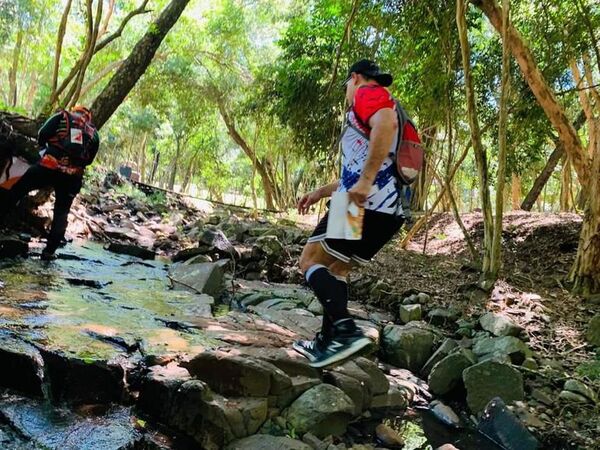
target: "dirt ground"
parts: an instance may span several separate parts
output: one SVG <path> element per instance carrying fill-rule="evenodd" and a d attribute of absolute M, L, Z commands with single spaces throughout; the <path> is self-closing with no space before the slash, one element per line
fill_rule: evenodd
<path fill-rule="evenodd" d="M 437 214 L 430 219 L 427 228 L 422 229 L 404 251 L 400 249 L 401 235 L 378 254 L 374 264 L 365 269 L 365 273 L 386 278 L 400 293 L 413 289 L 431 294 L 435 306 L 453 307 L 459 310 L 466 319 L 487 311 L 504 312 L 525 328 L 529 346 L 535 351 L 537 359 L 542 362 L 540 369 L 532 372 L 526 383 L 528 387 L 542 386 L 549 387 L 558 394 L 566 378 L 576 376 L 590 385 L 598 392 L 600 387 L 599 360 L 592 348 L 585 341 L 585 329 L 591 317 L 600 312 L 600 304 L 570 295 L 566 280 L 576 253 L 582 218 L 575 214 L 546 214 L 521 212 L 509 212 L 504 219 L 503 245 L 503 266 L 500 279 L 489 298 L 474 287 L 479 274 L 474 269 L 462 232 L 450 214 Z M 544 440 L 550 449 L 553 441 L 568 441 L 576 448 L 589 448 L 589 442 L 596 442 L 595 448 L 600 448 L 600 421 L 597 407 L 557 405 L 552 411 L 553 424 L 543 430 Z M 473 213 L 461 216 L 469 233 L 477 246 L 483 237 L 482 214 Z"/>

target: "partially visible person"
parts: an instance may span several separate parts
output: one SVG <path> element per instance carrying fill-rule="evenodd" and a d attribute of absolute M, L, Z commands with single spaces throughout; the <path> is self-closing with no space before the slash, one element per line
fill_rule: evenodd
<path fill-rule="evenodd" d="M 341 140 L 342 154 L 341 179 L 305 195 L 298 204 L 299 213 L 306 214 L 311 206 L 323 198 L 330 197 L 335 191 L 348 192 L 350 201 L 365 208 L 362 238 L 358 240 L 330 239 L 326 237 L 328 214 L 323 217 L 306 244 L 300 259 L 300 267 L 324 309 L 322 328 L 313 341 L 301 340 L 294 343 L 293 348 L 308 358 L 312 367 L 325 367 L 353 356 L 371 343 L 356 324 L 348 312 L 348 294 L 347 277 L 355 265 L 368 262 L 394 235 L 404 223 L 399 184 L 395 170 L 395 156 L 398 139 L 398 120 L 395 101 L 387 89 L 394 79 L 390 74 L 382 73 L 374 62 L 362 59 L 351 67 L 345 82 L 346 98 L 350 106 Z"/>
<path fill-rule="evenodd" d="M 74 199 L 81 189 L 85 167 L 92 163 L 99 149 L 99 135 L 92 121 L 92 114 L 86 107 L 77 106 L 68 111 L 63 110 L 50 117 L 38 131 L 38 143 L 43 149 L 43 154 L 40 160 L 29 168 L 17 182 L 12 186 L 0 208 L 0 216 L 3 220 L 9 212 L 13 208 L 31 191 L 51 187 L 55 193 L 54 215 L 46 246 L 42 253 L 42 259 L 49 260 L 55 258 L 55 253 L 64 237 L 68 222 L 68 215 Z"/>

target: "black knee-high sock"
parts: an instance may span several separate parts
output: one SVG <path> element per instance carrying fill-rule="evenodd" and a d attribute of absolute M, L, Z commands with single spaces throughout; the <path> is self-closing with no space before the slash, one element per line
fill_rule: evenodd
<path fill-rule="evenodd" d="M 323 331 L 325 333 L 330 331 L 335 323 L 342 320 L 351 318 L 347 310 L 348 296 L 348 291 L 347 284 L 333 276 L 325 266 L 319 265 L 314 265 L 306 273 L 306 279 L 324 308 Z"/>

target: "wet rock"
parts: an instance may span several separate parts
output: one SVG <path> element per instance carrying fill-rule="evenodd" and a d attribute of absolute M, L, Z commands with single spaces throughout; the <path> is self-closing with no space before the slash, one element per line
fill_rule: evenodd
<path fill-rule="evenodd" d="M 23 436 L 35 444 L 36 448 L 61 449 L 99 449 L 124 450 L 134 448 L 141 442 L 142 437 L 134 428 L 131 423 L 131 415 L 129 409 L 120 407 L 113 407 L 105 414 L 98 416 L 82 417 L 64 409 L 50 408 L 40 402 L 12 397 L 0 402 L 0 414 L 3 420 L 7 422 Z"/>
<path fill-rule="evenodd" d="M 459 345 L 456 341 L 452 339 L 445 339 L 441 345 L 427 361 L 421 370 L 421 375 L 428 376 L 432 368 L 436 364 L 451 353 Z"/>
<path fill-rule="evenodd" d="M 151 367 L 148 374 L 144 378 L 141 385 L 137 406 L 144 412 L 161 421 L 166 421 L 170 418 L 171 410 L 175 407 L 174 402 L 175 395 L 180 386 L 191 379 L 189 372 L 185 369 L 173 362 L 163 366 L 159 366 Z"/>
<path fill-rule="evenodd" d="M 181 363 L 193 376 L 207 383 L 212 390 L 222 395 L 259 397 L 278 396 L 278 404 L 284 406 L 287 401 L 291 400 L 292 382 L 289 376 L 284 372 L 268 362 L 253 358 L 219 351 L 201 353 L 188 362 Z"/>
<path fill-rule="evenodd" d="M 0 387 L 12 389 L 32 396 L 42 396 L 43 362 L 40 354 L 38 350 L 32 346 L 17 339 L 7 334 L 2 334 L 0 337 L 0 364 L 2 368 L 0 370 Z"/>
<path fill-rule="evenodd" d="M 449 393 L 455 389 L 462 381 L 462 374 L 464 370 L 476 363 L 476 358 L 470 350 L 461 348 L 457 351 L 445 357 L 433 367 L 429 376 L 428 381 L 429 386 L 432 393 L 438 395 L 444 395 Z"/>
<path fill-rule="evenodd" d="M 194 438 L 201 448 L 209 450 L 215 450 L 223 448 L 226 443 L 255 434 L 267 418 L 268 406 L 267 398 L 226 398 L 212 392 L 207 385 L 198 380 L 191 380 L 182 384 L 177 391 L 173 402 L 174 406 L 169 417 L 168 425 Z"/>
<path fill-rule="evenodd" d="M 386 361 L 398 367 L 407 369 L 413 372 L 418 372 L 433 353 L 436 336 L 433 331 L 422 326 L 418 323 L 412 323 L 404 326 L 388 325 L 383 329 L 382 346 L 383 354 Z"/>
<path fill-rule="evenodd" d="M 512 363 L 517 365 L 522 364 L 531 352 L 525 343 L 515 337 L 509 336 L 504 337 L 488 338 L 481 338 L 476 340 L 473 349 L 473 351 L 481 360 L 490 359 L 497 357 L 501 358 L 505 356 L 509 357 Z"/>
<path fill-rule="evenodd" d="M 564 386 L 564 390 L 576 393 L 581 395 L 587 398 L 596 404 L 598 401 L 598 396 L 590 387 L 583 383 L 577 380 L 571 379 L 566 381 Z"/>
<path fill-rule="evenodd" d="M 41 349 L 40 351 L 44 362 L 45 371 L 50 387 L 50 394 L 53 402 L 65 402 L 81 404 L 120 402 L 126 397 L 125 384 L 125 373 L 123 368 L 120 364 L 101 360 L 83 359 L 69 356 L 60 352 L 54 352 Z"/>
<path fill-rule="evenodd" d="M 496 336 L 518 336 L 523 330 L 523 328 L 510 319 L 499 314 L 489 312 L 480 317 L 480 323 L 483 329 L 491 333 Z"/>
<path fill-rule="evenodd" d="M 597 347 L 600 347 L 600 315 L 595 315 L 591 320 L 588 326 L 586 336 L 587 339 L 590 344 Z"/>
<path fill-rule="evenodd" d="M 508 365 L 491 360 L 481 362 L 466 369 L 463 373 L 463 379 L 467 392 L 467 404 L 473 413 L 478 413 L 483 410 L 490 401 L 497 397 L 501 398 L 506 403 L 524 399 L 524 394 L 523 377 L 519 371 Z"/>
<path fill-rule="evenodd" d="M 301 434 L 309 431 L 320 438 L 330 435 L 340 435 L 344 433 L 348 424 L 352 418 L 355 407 L 351 399 L 338 388 L 327 384 L 321 384 L 307 391 L 294 401 L 288 409 L 284 412 L 284 416 L 290 425 L 294 428 L 296 432 Z"/>
<path fill-rule="evenodd" d="M 536 450 L 540 447 L 536 439 L 519 420 L 515 415 L 510 412 L 501 398 L 494 398 L 486 406 L 482 415 L 482 418 L 478 425 L 478 430 L 498 444 L 503 448 L 507 450 Z"/>
<path fill-rule="evenodd" d="M 393 429 L 385 424 L 381 423 L 375 427 L 375 433 L 377 441 L 382 445 L 386 447 L 397 448 L 401 448 L 404 446 L 404 442 L 401 436 Z"/>
<path fill-rule="evenodd" d="M 252 436 L 239 440 L 233 442 L 226 446 L 224 450 L 311 450 L 314 448 L 300 441 L 292 439 L 288 437 L 273 436 L 262 434 Z"/>
<path fill-rule="evenodd" d="M 458 448 L 453 445 L 448 443 L 436 448 L 436 450 L 459 450 Z"/>
<path fill-rule="evenodd" d="M 559 393 L 559 398 L 564 401 L 569 403 L 573 403 L 584 404 L 590 403 L 590 400 L 586 397 L 580 394 L 574 392 L 568 391 L 561 391 L 560 395 Z"/>
<path fill-rule="evenodd" d="M 177 263 L 171 267 L 169 276 L 173 282 L 174 287 L 193 291 L 217 297 L 222 293 L 224 286 L 224 272 L 221 263 L 202 263 L 190 265 L 185 265 Z"/>
<path fill-rule="evenodd" d="M 154 260 L 156 255 L 154 251 L 146 248 L 130 244 L 125 244 L 112 242 L 105 247 L 109 251 L 116 253 L 137 257 L 141 259 L 148 260 Z"/>
<path fill-rule="evenodd" d="M 22 240 L 14 238 L 4 237 L 0 237 L 0 258 L 13 258 L 19 256 L 23 257 L 27 256 L 29 248 L 28 243 Z"/>
<path fill-rule="evenodd" d="M 447 325 L 456 321 L 460 316 L 460 311 L 453 309 L 435 308 L 430 311 L 427 315 L 428 321 L 431 325 L 438 326 L 442 326 Z"/>
<path fill-rule="evenodd" d="M 456 428 L 460 428 L 462 426 L 460 418 L 456 414 L 451 408 L 440 401 L 435 399 L 429 406 L 431 413 L 441 422 L 450 427 Z"/>
<path fill-rule="evenodd" d="M 401 322 L 405 324 L 412 321 L 417 321 L 421 320 L 422 316 L 422 308 L 420 304 L 415 304 L 411 305 L 401 305 L 399 309 L 399 314 Z"/>

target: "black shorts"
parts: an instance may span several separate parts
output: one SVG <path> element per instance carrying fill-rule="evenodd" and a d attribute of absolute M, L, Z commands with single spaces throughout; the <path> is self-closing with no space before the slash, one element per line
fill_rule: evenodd
<path fill-rule="evenodd" d="M 369 210 L 365 210 L 363 225 L 363 234 L 361 240 L 330 239 L 326 238 L 326 234 L 328 217 L 328 213 L 321 219 L 308 241 L 310 243 L 319 242 L 324 250 L 329 254 L 339 260 L 346 263 L 353 261 L 360 263 L 367 263 L 398 231 L 404 222 L 403 218 L 392 214 L 388 214 Z"/>

